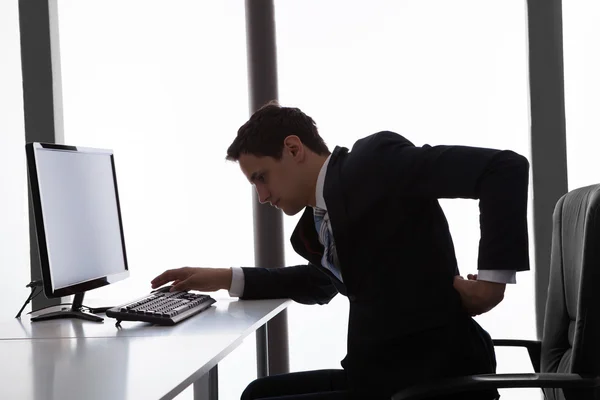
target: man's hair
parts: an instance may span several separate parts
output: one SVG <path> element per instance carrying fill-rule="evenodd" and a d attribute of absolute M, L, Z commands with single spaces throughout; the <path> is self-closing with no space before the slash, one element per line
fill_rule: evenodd
<path fill-rule="evenodd" d="M 305 114 L 298 108 L 281 107 L 276 101 L 271 101 L 256 111 L 246 123 L 238 129 L 237 136 L 228 149 L 226 159 L 232 161 L 238 161 L 242 154 L 248 154 L 260 157 L 269 156 L 281 160 L 285 138 L 291 135 L 296 135 L 307 148 L 320 155 L 326 155 L 330 153 L 325 143 L 319 134 L 315 123 L 312 118 Z"/>

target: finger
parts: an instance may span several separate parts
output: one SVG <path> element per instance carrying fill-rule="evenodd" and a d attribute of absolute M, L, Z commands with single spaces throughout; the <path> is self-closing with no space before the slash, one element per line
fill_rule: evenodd
<path fill-rule="evenodd" d="M 171 286 L 170 292 L 180 291 L 184 291 L 189 290 L 189 279 L 185 279 L 187 280 L 180 281 L 176 284 Z"/>
<path fill-rule="evenodd" d="M 181 269 L 171 269 L 164 272 L 152 280 L 151 283 L 152 287 L 155 288 L 163 285 L 168 282 L 179 279 L 181 279 L 183 272 Z"/>
<path fill-rule="evenodd" d="M 467 278 L 470 280 L 477 280 L 477 274 L 468 274 Z"/>

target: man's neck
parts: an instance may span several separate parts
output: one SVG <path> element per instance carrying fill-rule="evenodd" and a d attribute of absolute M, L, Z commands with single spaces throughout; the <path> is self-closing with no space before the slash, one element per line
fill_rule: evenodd
<path fill-rule="evenodd" d="M 329 155 L 319 155 L 315 158 L 314 167 L 315 168 L 311 168 L 311 180 L 312 184 L 310 186 L 310 195 L 308 205 L 314 208 L 316 207 L 316 190 L 318 177 L 321 170 L 323 166 Z"/>

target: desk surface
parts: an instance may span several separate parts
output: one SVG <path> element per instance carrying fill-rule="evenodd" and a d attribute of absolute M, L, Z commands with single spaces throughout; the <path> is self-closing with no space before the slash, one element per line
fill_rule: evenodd
<path fill-rule="evenodd" d="M 15 339 L 87 338 L 178 336 L 176 337 L 206 335 L 210 336 L 227 334 L 242 335 L 247 331 L 253 331 L 277 314 L 286 307 L 288 300 L 283 299 L 263 300 L 248 300 L 244 301 L 228 298 L 222 299 L 216 298 L 217 302 L 208 309 L 197 315 L 172 326 L 157 326 L 142 322 L 121 321 L 122 329 L 117 329 L 115 325 L 116 319 L 105 317 L 102 323 L 92 322 L 76 319 L 62 319 L 34 322 L 30 322 L 30 316 L 22 316 L 20 320 L 15 318 L 10 320 L 0 321 L 0 340 Z M 48 309 L 43 312 L 53 311 Z"/>
<path fill-rule="evenodd" d="M 122 322 L 122 329 L 115 328 L 113 319 L 106 318 L 104 323 L 73 320 L 55 320 L 30 323 L 28 319 L 0 322 L 0 354 L 4 355 L 0 373 L 0 398 L 25 400 L 118 399 L 171 399 L 201 377 L 241 343 L 243 339 L 285 308 L 290 300 L 269 300 L 247 301 L 217 299 L 217 303 L 208 310 L 172 327 L 160 327 L 142 323 Z"/>

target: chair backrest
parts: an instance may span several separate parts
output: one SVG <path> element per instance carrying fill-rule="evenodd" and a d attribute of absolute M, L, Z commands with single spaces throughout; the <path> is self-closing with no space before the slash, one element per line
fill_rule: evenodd
<path fill-rule="evenodd" d="M 600 185 L 594 185 L 573 190 L 566 194 L 558 201 L 554 211 L 550 276 L 542 343 L 541 372 L 554 372 L 588 374 L 600 375 Z M 549 390 L 545 392 L 549 399 L 564 399 L 561 390 Z"/>

